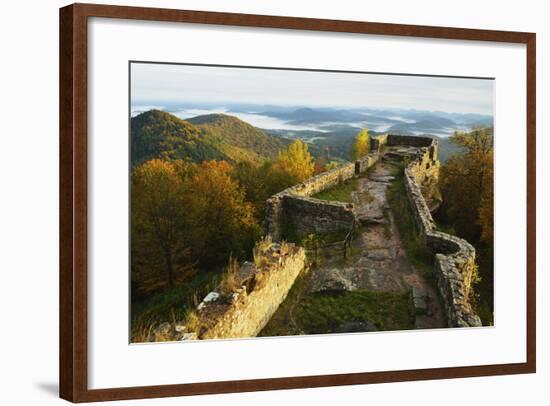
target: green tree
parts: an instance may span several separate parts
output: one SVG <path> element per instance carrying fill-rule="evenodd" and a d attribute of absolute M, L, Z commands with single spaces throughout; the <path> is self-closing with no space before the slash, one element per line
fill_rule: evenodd
<path fill-rule="evenodd" d="M 297 183 L 295 177 L 291 176 L 285 171 L 276 170 L 273 163 L 267 159 L 260 166 L 249 162 L 240 162 L 234 165 L 232 170 L 231 175 L 239 184 L 245 193 L 245 200 L 251 203 L 254 207 L 254 213 L 257 221 L 260 225 L 265 217 L 266 202 L 269 197 Z"/>
<path fill-rule="evenodd" d="M 352 145 L 350 151 L 350 156 L 352 161 L 359 159 L 365 156 L 369 153 L 369 146 L 370 142 L 369 137 L 368 130 L 369 129 L 365 128 L 358 132 L 358 133 L 353 144 Z"/>

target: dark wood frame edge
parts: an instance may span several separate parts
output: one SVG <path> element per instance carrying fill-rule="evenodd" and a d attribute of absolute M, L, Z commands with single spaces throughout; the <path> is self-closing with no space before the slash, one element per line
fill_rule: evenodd
<path fill-rule="evenodd" d="M 73 402 L 84 402 L 207 394 L 363 384 L 434 379 L 442 379 L 530 373 L 536 372 L 536 87 L 536 35 L 531 33 L 346 21 L 164 9 L 84 4 L 73 4 L 60 9 L 60 251 L 60 351 L 59 364 L 60 397 Z M 525 363 L 345 374 L 197 383 L 89 390 L 87 383 L 87 18 L 97 17 L 256 27 L 263 27 L 432 38 L 519 43 L 527 46 L 527 241 L 527 316 L 526 347 L 527 359 Z"/>

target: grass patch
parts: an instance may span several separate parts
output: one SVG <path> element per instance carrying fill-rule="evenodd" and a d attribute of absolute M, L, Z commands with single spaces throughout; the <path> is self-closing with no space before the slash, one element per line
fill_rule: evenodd
<path fill-rule="evenodd" d="M 437 284 L 434 266 L 434 262 L 435 258 L 433 253 L 425 244 L 418 231 L 408 200 L 403 179 L 403 168 L 395 173 L 395 179 L 387 190 L 387 198 L 394 215 L 394 220 L 398 228 L 401 239 L 407 256 L 412 265 L 421 272 L 431 286 L 437 289 Z"/>
<path fill-rule="evenodd" d="M 342 182 L 335 186 L 320 192 L 310 197 L 316 198 L 322 200 L 332 201 L 336 201 L 348 203 L 352 201 L 351 194 L 357 188 L 357 184 L 358 180 L 356 178 L 352 178 Z"/>
<path fill-rule="evenodd" d="M 330 333 L 343 323 L 353 321 L 368 321 L 375 324 L 379 331 L 414 329 L 415 316 L 411 293 L 402 293 L 359 291 L 354 291 L 338 294 L 319 294 L 311 295 L 303 302 L 297 317 L 303 329 L 307 334 Z"/>
<path fill-rule="evenodd" d="M 131 342 L 145 341 L 149 331 L 153 329 L 158 325 L 164 322 L 168 322 L 181 321 L 186 319 L 189 313 L 202 299 L 205 295 L 217 286 L 220 280 L 221 276 L 219 272 L 198 272 L 195 276 L 184 283 L 165 290 L 161 292 L 154 294 L 146 299 L 131 304 Z"/>
<path fill-rule="evenodd" d="M 240 282 L 238 279 L 237 273 L 239 269 L 239 265 L 238 261 L 230 256 L 228 265 L 225 272 L 221 278 L 219 286 L 219 292 L 222 297 L 226 297 L 230 295 L 234 292 L 240 287 Z"/>
<path fill-rule="evenodd" d="M 475 299 L 474 304 L 476 312 L 479 316 L 483 325 L 491 326 L 494 325 L 494 277 L 493 273 L 494 265 L 494 254 L 492 246 L 479 245 L 475 247 L 477 254 L 477 261 L 479 269 L 479 273 L 481 280 L 479 283 L 474 285 L 474 289 Z"/>
<path fill-rule="evenodd" d="M 402 293 L 380 292 L 358 290 L 351 292 L 344 292 L 337 294 L 310 294 L 300 299 L 299 294 L 291 291 L 288 298 L 278 310 L 260 335 L 265 336 L 291 335 L 298 334 L 315 334 L 334 333 L 344 322 L 369 322 L 375 324 L 379 331 L 388 331 L 414 329 L 415 319 L 415 313 L 411 292 Z M 298 290 L 302 289 L 303 285 L 296 288 Z"/>

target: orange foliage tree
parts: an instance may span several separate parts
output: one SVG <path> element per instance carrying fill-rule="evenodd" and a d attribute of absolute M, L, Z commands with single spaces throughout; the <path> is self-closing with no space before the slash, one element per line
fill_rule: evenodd
<path fill-rule="evenodd" d="M 184 193 L 183 186 L 178 177 L 173 163 L 155 159 L 145 163 L 134 170 L 132 174 L 131 201 L 132 247 L 132 263 L 134 267 L 144 263 L 150 267 L 162 262 L 168 284 L 173 287 L 174 281 L 174 257 L 184 249 L 183 232 L 185 217 L 181 210 L 182 198 Z"/>
<path fill-rule="evenodd" d="M 226 161 L 206 161 L 201 164 L 181 160 L 169 161 L 154 159 L 136 167 L 132 173 L 131 207 L 132 279 L 143 284 L 158 284 L 159 275 L 164 275 L 165 284 L 172 287 L 177 281 L 177 277 L 198 268 L 216 268 L 226 264 L 229 256 L 244 258 L 250 253 L 255 240 L 260 235 L 260 228 L 255 219 L 252 204 L 246 201 L 244 191 L 230 175 L 231 167 Z"/>
<path fill-rule="evenodd" d="M 231 167 L 226 161 L 204 161 L 186 183 L 185 207 L 189 220 L 190 226 L 187 232 L 192 242 L 192 250 L 195 255 L 203 264 L 210 265 L 225 263 L 230 255 L 239 258 L 245 257 L 250 252 L 255 240 L 260 235 L 260 228 L 255 221 L 253 205 L 245 200 L 245 193 L 238 183 L 230 176 Z"/>

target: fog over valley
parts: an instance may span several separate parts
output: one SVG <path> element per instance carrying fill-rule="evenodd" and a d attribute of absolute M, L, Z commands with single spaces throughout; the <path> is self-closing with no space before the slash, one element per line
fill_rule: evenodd
<path fill-rule="evenodd" d="M 152 103 L 132 104 L 132 116 L 153 109 L 157 109 L 169 112 L 180 118 L 185 119 L 197 116 L 211 114 L 225 114 L 234 116 L 254 126 L 264 130 L 273 130 L 281 135 L 303 138 L 307 140 L 313 137 L 318 138 L 335 131 L 356 130 L 367 127 L 371 132 L 389 132 L 399 134 L 422 135 L 432 135 L 440 137 L 448 137 L 455 131 L 469 130 L 475 127 L 492 125 L 493 119 L 492 115 L 467 113 L 452 113 L 420 110 L 356 108 L 352 109 L 319 108 L 301 107 L 226 104 L 217 106 L 163 105 Z M 299 134 L 305 131 L 309 134 Z"/>

